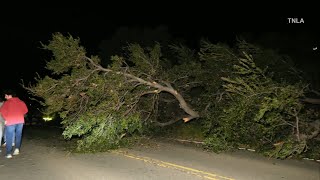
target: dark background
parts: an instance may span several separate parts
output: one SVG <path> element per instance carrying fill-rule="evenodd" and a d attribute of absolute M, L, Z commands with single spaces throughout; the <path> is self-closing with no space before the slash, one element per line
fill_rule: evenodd
<path fill-rule="evenodd" d="M 37 73 L 44 73 L 45 62 L 48 58 L 45 51 L 41 49 L 40 42 L 47 43 L 51 38 L 54 32 L 70 33 L 73 37 L 79 37 L 83 46 L 92 54 L 98 54 L 98 47 L 102 40 L 110 39 L 115 31 L 120 27 L 155 27 L 161 25 L 166 26 L 172 36 L 185 39 L 192 46 L 197 44 L 201 37 L 205 37 L 214 42 L 233 42 L 239 35 L 246 34 L 249 41 L 258 42 L 267 47 L 274 48 L 295 57 L 297 66 L 310 73 L 310 78 L 320 76 L 319 50 L 312 49 L 320 45 L 319 29 L 318 25 L 320 16 L 313 10 L 307 10 L 308 14 L 299 11 L 287 12 L 283 8 L 280 12 L 269 7 L 265 10 L 258 8 L 250 8 L 234 10 L 228 8 L 224 9 L 217 5 L 208 7 L 204 4 L 200 6 L 191 4 L 187 8 L 180 6 L 174 6 L 163 4 L 156 6 L 160 3 L 154 0 L 154 4 L 149 4 L 151 8 L 139 6 L 139 8 L 134 7 L 108 6 L 99 9 L 88 7 L 76 8 L 64 7 L 56 8 L 52 7 L 42 8 L 19 8 L 2 7 L 1 18 L 1 53 L 0 90 L 7 88 L 16 89 L 21 98 L 26 99 L 29 95 L 19 86 L 22 78 L 25 83 L 32 82 Z M 305 23 L 295 24 L 287 22 L 289 17 L 303 18 Z"/>

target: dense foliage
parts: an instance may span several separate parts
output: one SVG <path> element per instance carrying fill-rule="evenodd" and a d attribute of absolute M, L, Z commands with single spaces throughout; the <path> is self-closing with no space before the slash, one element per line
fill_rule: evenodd
<path fill-rule="evenodd" d="M 53 59 L 47 62 L 47 68 L 51 73 L 43 78 L 39 77 L 36 84 L 25 88 L 34 95 L 42 98 L 47 114 L 59 114 L 64 128 L 63 136 L 67 139 L 78 137 L 78 150 L 97 151 L 118 147 L 123 141 L 133 136 L 158 132 L 154 130 L 182 122 L 187 123 L 195 123 L 205 138 L 206 147 L 216 151 L 232 149 L 239 147 L 255 148 L 273 157 L 285 158 L 308 152 L 314 152 L 317 143 L 320 129 L 319 114 L 316 110 L 308 108 L 300 101 L 308 90 L 308 86 L 303 80 L 301 73 L 294 68 L 291 60 L 286 56 L 279 55 L 271 50 L 267 50 L 239 40 L 234 49 L 224 44 L 214 44 L 202 39 L 199 50 L 193 50 L 183 45 L 172 45 L 163 49 L 158 42 L 151 47 L 142 47 L 137 44 L 129 44 L 125 49 L 125 53 L 116 55 L 111 57 L 111 63 L 103 67 L 98 56 L 88 57 L 84 47 L 80 46 L 80 40 L 70 36 L 64 36 L 60 33 L 55 33 L 48 45 L 43 45 L 44 49 L 49 50 L 52 54 Z"/>

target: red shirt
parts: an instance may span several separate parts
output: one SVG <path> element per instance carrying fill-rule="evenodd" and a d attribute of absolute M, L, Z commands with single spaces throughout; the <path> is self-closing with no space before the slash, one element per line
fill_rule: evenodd
<path fill-rule="evenodd" d="M 5 119 L 7 127 L 9 125 L 19 124 L 24 123 L 24 116 L 28 111 L 28 109 L 25 103 L 17 97 L 13 97 L 4 102 L 0 109 L 0 112 L 3 118 Z"/>

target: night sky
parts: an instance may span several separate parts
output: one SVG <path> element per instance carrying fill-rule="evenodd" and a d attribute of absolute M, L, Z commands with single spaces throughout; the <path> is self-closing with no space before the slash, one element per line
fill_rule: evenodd
<path fill-rule="evenodd" d="M 258 11 L 246 15 L 239 12 L 232 13 L 225 11 L 220 12 L 204 10 L 199 13 L 197 8 L 180 10 L 174 9 L 158 11 L 142 11 L 134 8 L 129 12 L 122 8 L 112 11 L 110 7 L 105 9 L 77 8 L 54 8 L 18 10 L 11 10 L 6 13 L 1 13 L 2 17 L 1 32 L 1 60 L 0 83 L 0 90 L 4 88 L 18 88 L 21 96 L 26 96 L 19 86 L 20 79 L 24 79 L 25 82 L 31 81 L 38 72 L 43 72 L 46 58 L 44 50 L 40 50 L 40 41 L 46 43 L 52 38 L 52 33 L 56 32 L 69 33 L 73 36 L 81 39 L 82 45 L 86 47 L 90 52 L 97 52 L 99 43 L 103 40 L 110 38 L 117 28 L 124 26 L 133 27 L 155 27 L 159 25 L 163 25 L 168 27 L 168 31 L 175 37 L 180 37 L 186 39 L 191 44 L 197 42 L 202 37 L 206 37 L 210 40 L 215 41 L 233 41 L 240 33 L 249 32 L 251 39 L 255 41 L 264 41 L 269 47 L 282 48 L 287 52 L 296 53 L 301 50 L 300 56 L 306 56 L 306 62 L 300 62 L 300 64 L 312 64 L 313 68 L 318 64 L 320 70 L 319 57 L 319 50 L 314 52 L 311 48 L 316 47 L 320 48 L 319 28 L 317 24 L 319 15 L 313 14 L 307 16 L 295 13 L 283 13 L 279 15 L 274 14 L 265 16 L 256 14 Z M 260 36 L 270 31 L 282 37 L 276 43 L 270 38 L 268 42 Z M 288 23 L 288 17 L 297 17 L 304 18 L 305 23 L 296 24 Z M 283 42 L 278 43 L 281 39 Z"/>

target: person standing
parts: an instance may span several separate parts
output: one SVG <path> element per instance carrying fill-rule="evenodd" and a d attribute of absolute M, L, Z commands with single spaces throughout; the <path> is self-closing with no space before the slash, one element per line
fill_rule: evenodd
<path fill-rule="evenodd" d="M 5 128 L 5 121 L 1 114 L 0 112 L 0 147 L 2 144 L 2 139 L 3 139 L 5 143 L 5 134 L 4 136 Z M 3 104 L 3 100 L 4 99 L 0 98 L 0 108 Z M 0 151 L 1 153 L 1 148 Z"/>
<path fill-rule="evenodd" d="M 4 91 L 6 101 L 3 104 L 0 108 L 0 112 L 4 119 L 5 119 L 6 127 L 5 133 L 6 139 L 6 158 L 12 158 L 12 156 L 13 155 L 18 155 L 20 152 L 21 143 L 23 126 L 24 124 L 24 116 L 28 113 L 28 109 L 24 101 L 20 100 L 13 91 L 9 90 L 5 90 L 7 91 Z M 13 154 L 12 153 L 12 143 L 13 137 L 15 140 L 15 149 L 13 153 Z"/>
<path fill-rule="evenodd" d="M 2 147 L 5 147 L 6 145 L 5 127 L 5 121 L 0 112 L 0 143 Z M 0 107 L 2 106 L 4 102 L 3 98 L 0 97 Z M 12 142 L 12 146 L 15 146 L 14 139 L 14 138 L 13 136 Z M 1 148 L 0 151 L 1 153 Z"/>

